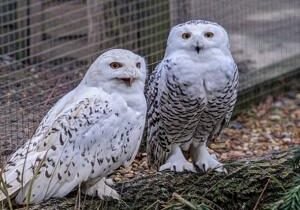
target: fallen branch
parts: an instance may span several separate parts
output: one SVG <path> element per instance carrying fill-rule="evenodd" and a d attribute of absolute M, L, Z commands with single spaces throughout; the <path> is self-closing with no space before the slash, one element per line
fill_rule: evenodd
<path fill-rule="evenodd" d="M 299 166 L 299 162 L 295 163 L 294 161 L 299 161 L 299 157 L 300 149 L 290 149 L 290 151 L 270 155 L 260 158 L 243 160 L 232 162 L 228 162 L 226 167 L 230 173 L 228 175 L 211 171 L 205 174 L 185 173 L 170 173 L 172 172 L 158 173 L 155 175 L 138 178 L 132 181 L 118 184 L 114 187 L 120 193 L 123 200 L 119 201 L 102 201 L 97 198 L 86 198 L 82 197 L 80 207 L 82 209 L 105 209 L 114 210 L 119 209 L 130 210 L 153 209 L 194 209 L 219 210 L 220 208 L 225 210 L 256 209 L 270 209 L 275 202 L 277 207 L 273 209 L 280 209 L 278 203 L 290 189 L 295 189 L 295 180 L 299 175 L 300 171 L 299 167 L 292 166 Z M 53 199 L 38 205 L 31 206 L 30 210 L 51 210 L 74 209 L 79 209 L 76 203 L 76 192 L 75 192 L 67 198 L 61 199 Z"/>

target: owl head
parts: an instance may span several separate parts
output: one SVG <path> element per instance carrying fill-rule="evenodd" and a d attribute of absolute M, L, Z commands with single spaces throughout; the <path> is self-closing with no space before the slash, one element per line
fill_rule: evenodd
<path fill-rule="evenodd" d="M 168 55 L 179 50 L 189 54 L 191 53 L 196 56 L 199 55 L 204 54 L 204 52 L 215 49 L 221 50 L 225 53 L 229 52 L 229 40 L 228 35 L 224 28 L 216 23 L 211 22 L 202 20 L 193 20 L 173 27 L 170 32 L 168 38 L 166 51 L 166 55 Z"/>
<path fill-rule="evenodd" d="M 140 56 L 128 50 L 122 49 L 113 49 L 107 51 L 98 57 L 90 67 L 82 81 L 83 84 L 87 86 L 110 88 L 113 92 L 113 89 L 133 89 L 138 88 L 143 90 L 144 85 L 146 76 L 146 64 L 144 59 Z"/>

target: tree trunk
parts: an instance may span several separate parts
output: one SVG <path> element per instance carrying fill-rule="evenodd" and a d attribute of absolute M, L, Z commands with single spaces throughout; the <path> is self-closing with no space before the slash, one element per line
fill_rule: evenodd
<path fill-rule="evenodd" d="M 205 174 L 185 173 L 173 173 L 169 172 L 159 173 L 155 175 L 144 177 L 128 182 L 116 184 L 115 188 L 121 195 L 123 201 L 102 201 L 97 198 L 91 198 L 81 195 L 79 200 L 76 192 L 64 199 L 53 199 L 38 205 L 32 206 L 29 209 L 36 210 L 87 209 L 105 209 L 109 210 L 124 209 L 138 210 L 145 209 L 212 209 L 216 210 L 267 209 L 282 203 L 283 193 L 287 192 L 294 187 L 300 187 L 296 185 L 296 178 L 300 171 L 299 167 L 300 153 L 300 148 L 284 152 L 278 153 L 259 158 L 227 162 L 228 175 L 215 172 L 209 172 Z"/>

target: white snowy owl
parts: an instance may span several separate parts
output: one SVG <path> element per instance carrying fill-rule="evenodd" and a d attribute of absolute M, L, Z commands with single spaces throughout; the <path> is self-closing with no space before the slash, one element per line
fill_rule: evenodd
<path fill-rule="evenodd" d="M 80 184 L 82 191 L 92 196 L 97 195 L 101 198 L 108 196 L 115 198 L 119 197 L 118 193 L 109 186 L 113 182 L 105 177 L 121 166 L 128 166 L 133 160 L 139 147 L 143 131 L 146 114 L 146 101 L 143 93 L 146 74 L 146 66 L 143 58 L 127 50 L 119 49 L 113 49 L 104 53 L 91 65 L 81 83 L 74 89 L 57 102 L 44 118 L 32 138 L 22 147 L 16 151 L 4 169 L 2 176 L 10 196 L 16 196 L 16 202 L 20 204 L 25 203 L 37 203 L 52 197 L 63 197 Z M 7 194 L 0 191 L 0 201 L 4 200 Z"/>
<path fill-rule="evenodd" d="M 200 169 L 203 171 L 210 169 L 221 171 L 225 170 L 215 157 L 209 154 L 207 148 L 207 143 L 215 139 L 230 120 L 237 96 L 238 74 L 237 67 L 230 52 L 228 36 L 224 28 L 217 24 L 212 22 L 200 20 L 193 20 L 173 27 L 168 38 L 164 59 L 156 68 L 150 76 L 149 83 L 146 94 L 148 107 L 147 134 L 147 150 L 150 163 L 160 170 L 164 170 L 169 169 L 173 171 L 197 171 L 194 169 Z M 191 157 L 192 163 L 186 160 Z"/>

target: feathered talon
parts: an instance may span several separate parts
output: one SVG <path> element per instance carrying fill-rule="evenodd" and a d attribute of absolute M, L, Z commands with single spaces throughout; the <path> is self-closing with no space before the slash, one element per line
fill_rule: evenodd
<path fill-rule="evenodd" d="M 182 153 L 180 148 L 178 147 L 179 146 L 173 145 L 172 149 L 171 154 L 166 163 L 161 166 L 160 165 L 159 171 L 170 170 L 170 171 L 179 172 L 187 171 L 196 172 L 194 167 L 193 164 L 187 161 Z"/>
<path fill-rule="evenodd" d="M 107 198 L 108 197 L 118 200 L 120 199 L 120 195 L 113 189 L 110 186 L 114 184 L 111 179 L 109 180 L 105 179 L 107 178 L 103 178 L 94 185 L 88 188 L 83 190 L 83 194 L 84 193 L 92 197 L 97 196 L 101 199 Z M 107 184 L 110 183 L 111 185 Z"/>

